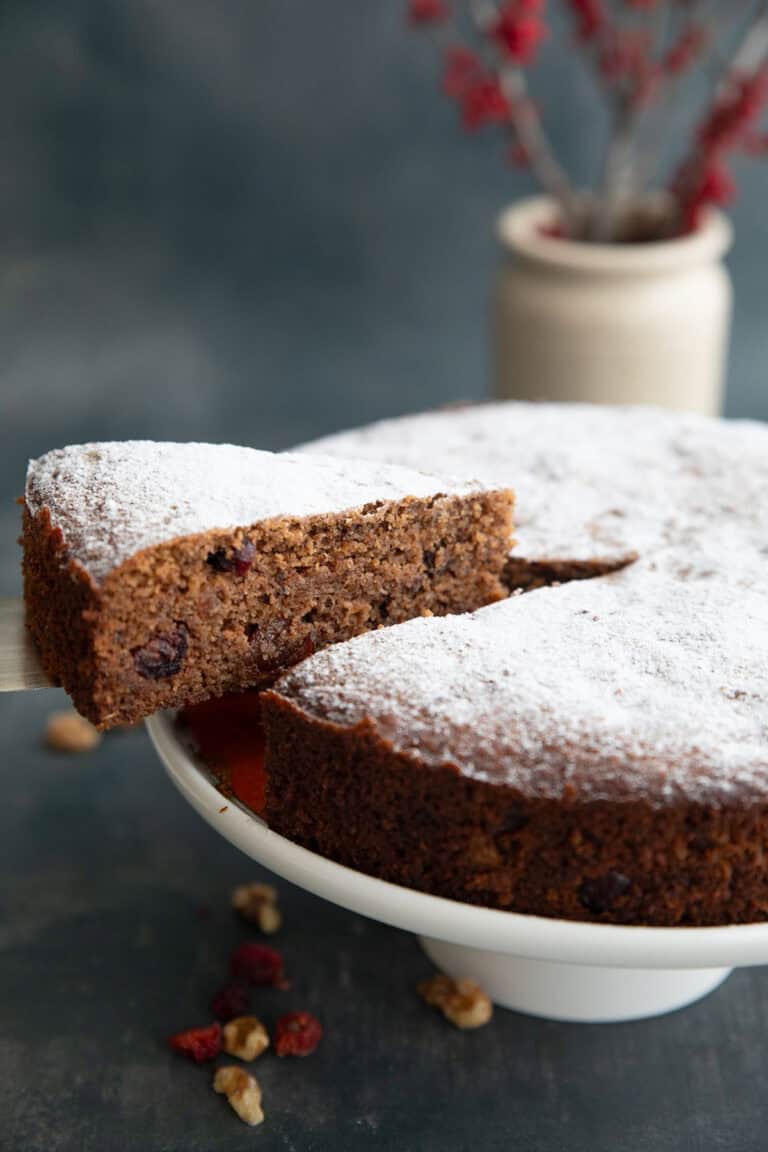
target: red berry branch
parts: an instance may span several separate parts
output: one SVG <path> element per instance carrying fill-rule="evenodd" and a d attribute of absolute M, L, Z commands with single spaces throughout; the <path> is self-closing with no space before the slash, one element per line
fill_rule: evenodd
<path fill-rule="evenodd" d="M 542 45 L 550 33 L 544 0 L 408 0 L 409 22 L 432 31 L 442 59 L 442 89 L 458 106 L 463 127 L 472 132 L 492 126 L 507 137 L 505 156 L 515 165 L 528 167 L 539 184 L 560 206 L 559 234 L 582 240 L 615 241 L 625 238 L 628 215 L 652 192 L 662 192 L 670 206 L 666 235 L 695 230 L 709 204 L 727 204 L 736 192 L 728 164 L 736 153 L 758 156 L 768 155 L 768 133 L 759 121 L 768 101 L 768 0 L 560 0 L 571 21 L 574 41 L 591 69 L 609 111 L 610 129 L 602 170 L 589 191 L 577 191 L 554 153 L 529 84 Z M 680 85 L 696 68 L 706 69 L 715 52 L 728 58 L 695 130 L 687 152 L 669 177 L 649 188 L 648 169 L 663 151 L 658 141 L 649 150 L 647 141 L 654 124 L 659 132 L 672 120 Z"/>

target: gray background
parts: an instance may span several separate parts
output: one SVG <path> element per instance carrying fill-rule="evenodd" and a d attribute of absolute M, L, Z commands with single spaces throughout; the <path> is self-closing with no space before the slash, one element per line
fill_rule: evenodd
<path fill-rule="evenodd" d="M 18 592 L 17 508 L 26 459 L 61 443 L 110 437 L 201 438 L 280 448 L 340 426 L 487 392 L 487 297 L 496 262 L 492 220 L 508 200 L 530 189 L 525 176 L 505 168 L 493 138 L 465 139 L 451 107 L 437 95 L 436 60 L 426 41 L 403 28 L 401 3 L 350 0 L 5 0 L 0 18 L 0 595 Z M 764 1148 L 768 983 L 761 971 L 739 974 L 706 1003 L 667 1019 L 628 1026 L 566 1027 L 501 1013 L 493 1028 L 473 1036 L 455 1034 L 419 1005 L 412 986 L 428 969 L 413 940 L 284 888 L 288 914 L 285 938 L 297 1005 L 319 1007 L 328 1037 L 313 1061 L 262 1064 L 269 1122 L 258 1134 L 243 1129 L 206 1087 L 207 1074 L 167 1056 L 161 1037 L 201 1018 L 238 929 L 226 911 L 229 888 L 254 870 L 189 811 L 166 782 L 141 731 L 111 736 L 91 758 L 58 759 L 40 747 L 44 718 L 59 698 L 42 694 L 0 698 L 5 786 L 0 818 L 0 1148 L 38 1150 L 330 1149 L 370 1146 L 391 1149 L 747 1150 Z M 728 398 L 728 414 L 768 417 L 765 352 L 766 169 L 751 164 L 735 211 L 737 241 L 732 260 L 737 306 Z M 560 150 L 577 179 L 587 177 L 601 150 L 591 88 L 578 63 L 546 49 L 538 92 Z"/>

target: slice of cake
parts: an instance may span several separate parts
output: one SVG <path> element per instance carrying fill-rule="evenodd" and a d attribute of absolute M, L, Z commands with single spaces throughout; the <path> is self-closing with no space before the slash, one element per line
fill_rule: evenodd
<path fill-rule="evenodd" d="M 100 727 L 131 723 L 160 708 L 185 704 L 271 682 L 278 672 L 328 644 L 414 616 L 462 612 L 504 597 L 501 574 L 510 545 L 512 493 L 471 482 L 454 483 L 412 470 L 375 463 L 269 453 L 228 445 L 137 442 L 79 445 L 56 450 L 29 464 L 24 504 L 23 563 L 28 625 L 49 677 L 66 688 L 78 709 Z"/>

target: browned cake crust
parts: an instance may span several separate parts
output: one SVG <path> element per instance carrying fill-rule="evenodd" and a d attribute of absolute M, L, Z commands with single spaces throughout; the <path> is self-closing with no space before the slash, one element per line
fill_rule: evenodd
<path fill-rule="evenodd" d="M 432 766 L 417 755 L 398 752 L 376 732 L 373 722 L 347 728 L 309 715 L 272 690 L 262 696 L 267 736 L 267 822 L 275 831 L 342 864 L 398 884 L 461 901 L 535 915 L 629 924 L 694 926 L 759 921 L 768 918 L 768 877 L 763 862 L 768 849 L 768 802 L 708 804 L 685 801 L 661 806 L 642 799 L 609 800 L 550 799 L 525 795 L 513 787 L 474 780 L 446 766 Z"/>
<path fill-rule="evenodd" d="M 174 539 L 139 551 L 97 580 L 73 559 L 61 529 L 52 525 L 48 509 L 24 510 L 23 565 L 28 624 L 48 675 L 67 689 L 79 711 L 100 727 L 131 723 L 155 711 L 270 682 L 276 673 L 317 649 L 374 628 L 420 615 L 464 612 L 506 596 L 500 577 L 509 548 L 512 497 L 508 490 L 377 502 L 349 512 L 303 517 L 283 517 L 227 531 L 217 530 Z"/>

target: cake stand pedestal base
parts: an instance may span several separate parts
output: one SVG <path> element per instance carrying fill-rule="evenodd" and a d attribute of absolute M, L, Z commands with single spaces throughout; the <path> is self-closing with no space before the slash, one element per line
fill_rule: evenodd
<path fill-rule="evenodd" d="M 422 948 L 440 970 L 456 979 L 470 977 L 476 980 L 496 1004 L 535 1016 L 559 1021 L 612 1022 L 655 1016 L 681 1008 L 703 997 L 720 985 L 730 973 L 731 968 L 671 969 L 599 967 L 522 958 L 421 936 Z"/>

